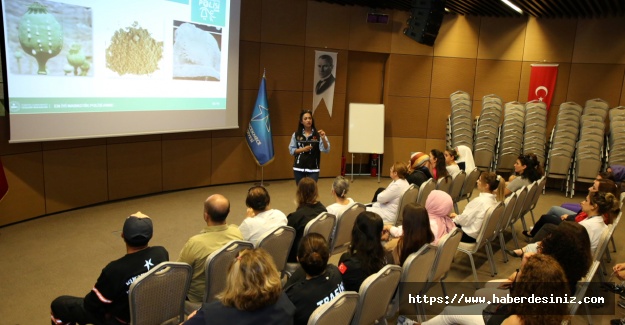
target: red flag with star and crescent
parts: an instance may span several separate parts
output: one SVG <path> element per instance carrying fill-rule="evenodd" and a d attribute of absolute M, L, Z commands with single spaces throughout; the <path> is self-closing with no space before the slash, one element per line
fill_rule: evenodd
<path fill-rule="evenodd" d="M 528 101 L 537 100 L 544 102 L 546 104 L 547 110 L 549 110 L 555 89 L 558 71 L 558 64 L 532 64 L 531 69 L 530 82 L 529 86 Z"/>

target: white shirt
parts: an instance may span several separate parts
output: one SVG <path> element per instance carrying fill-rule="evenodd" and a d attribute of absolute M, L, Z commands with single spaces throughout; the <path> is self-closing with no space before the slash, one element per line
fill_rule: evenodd
<path fill-rule="evenodd" d="M 337 203 L 332 204 L 326 207 L 327 212 L 336 216 L 337 219 L 350 205 L 354 203 L 353 199 L 349 198 L 347 198 L 347 204 L 344 205 Z"/>
<path fill-rule="evenodd" d="M 367 211 L 375 212 L 382 217 L 384 223 L 391 224 L 395 224 L 397 211 L 399 207 L 399 202 L 401 197 L 410 186 L 410 184 L 404 179 L 397 179 L 399 180 L 392 181 L 385 190 L 378 194 L 377 202 L 373 203 L 372 207 L 368 207 Z"/>
<path fill-rule="evenodd" d="M 249 217 L 245 218 L 239 228 L 244 239 L 253 243 L 256 243 L 262 235 L 281 226 L 287 226 L 287 218 L 285 214 L 279 210 L 271 209 L 260 213 L 253 217 Z"/>
<path fill-rule="evenodd" d="M 486 212 L 491 207 L 497 204 L 496 197 L 494 194 L 488 193 L 480 193 L 478 197 L 471 200 L 466 206 L 462 214 L 456 216 L 453 220 L 454 222 L 462 227 L 462 231 L 471 237 L 476 239 L 483 223 Z"/>
<path fill-rule="evenodd" d="M 604 222 L 602 216 L 592 216 L 594 217 L 589 217 L 578 223 L 585 227 L 588 233 L 590 241 L 591 247 L 591 252 L 594 253 L 597 248 L 599 242 L 603 231 L 607 226 Z"/>
<path fill-rule="evenodd" d="M 453 164 L 451 165 L 447 165 L 446 167 L 447 171 L 452 178 L 455 178 L 460 172 L 461 171 L 458 165 L 457 164 Z"/>

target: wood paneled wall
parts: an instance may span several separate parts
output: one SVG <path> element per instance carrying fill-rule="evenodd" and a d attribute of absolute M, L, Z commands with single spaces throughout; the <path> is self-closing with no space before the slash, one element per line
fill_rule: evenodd
<path fill-rule="evenodd" d="M 69 209 L 130 197 L 215 184 L 250 182 L 260 179 L 261 169 L 256 166 L 244 141 L 245 128 L 249 121 L 263 69 L 267 70 L 267 86 L 276 154 L 274 162 L 263 169 L 266 180 L 292 178 L 291 161 L 287 148 L 301 108 L 311 108 L 315 60 L 314 50 L 338 51 L 336 83 L 332 117 L 323 104 L 315 113 L 316 124 L 329 134 L 332 145 L 331 153 L 322 157 L 322 177 L 332 177 L 340 173 L 340 156 L 347 153 L 347 109 L 350 101 L 383 102 L 387 108 L 385 120 L 385 161 L 407 160 L 410 152 L 444 147 L 445 129 L 444 121 L 450 110 L 448 95 L 457 90 L 469 91 L 474 101 L 474 113 L 478 115 L 481 96 L 494 93 L 502 97 L 504 101 L 526 101 L 531 64 L 539 62 L 560 63 L 554 100 L 549 115 L 549 126 L 553 125 L 558 105 L 567 100 L 583 104 L 587 99 L 600 97 L 610 102 L 611 106 L 625 105 L 625 25 L 618 19 L 551 20 L 500 18 L 483 18 L 446 15 L 434 47 L 423 46 L 402 35 L 408 12 L 387 11 L 392 21 L 388 24 L 366 24 L 367 8 L 336 5 L 306 0 L 242 0 L 240 55 L 239 128 L 233 130 L 40 143 L 8 144 L 8 117 L 0 117 L 0 154 L 10 185 L 10 192 L 0 204 L 0 226 Z M 381 172 L 386 176 L 389 172 L 383 165 Z"/>

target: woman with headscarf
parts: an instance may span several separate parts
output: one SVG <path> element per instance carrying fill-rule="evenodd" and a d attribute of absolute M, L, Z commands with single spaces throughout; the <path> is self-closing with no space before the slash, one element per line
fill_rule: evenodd
<path fill-rule="evenodd" d="M 440 190 L 433 190 L 428 196 L 425 205 L 430 221 L 430 227 L 435 237 L 433 244 L 437 245 L 440 238 L 452 231 L 456 226 L 452 219 L 449 216 L 453 208 L 453 200 L 449 194 Z"/>
<path fill-rule="evenodd" d="M 472 152 L 470 148 L 464 145 L 460 145 L 455 148 L 457 153 L 458 153 L 459 157 L 456 161 L 460 168 L 460 169 L 464 170 L 468 174 L 476 168 Z"/>
<path fill-rule="evenodd" d="M 409 184 L 413 184 L 417 187 L 420 187 L 422 183 L 426 182 L 428 179 L 433 178 L 428 167 L 430 158 L 427 154 L 420 152 L 416 152 L 411 155 L 409 166 L 408 175 L 405 177 Z"/>

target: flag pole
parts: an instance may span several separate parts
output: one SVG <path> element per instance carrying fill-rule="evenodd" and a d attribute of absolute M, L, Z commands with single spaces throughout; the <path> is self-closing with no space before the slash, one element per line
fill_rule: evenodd
<path fill-rule="evenodd" d="M 264 183 L 264 166 L 261 166 L 261 178 L 260 183 L 255 183 L 255 187 L 256 186 L 266 187 L 270 185 L 269 183 Z M 266 68 L 264 68 L 263 71 L 263 77 L 261 78 L 265 79 L 266 77 Z"/>
<path fill-rule="evenodd" d="M 261 166 L 261 178 L 260 182 L 256 182 L 254 185 L 256 186 L 267 187 L 271 185 L 270 183 L 265 183 L 264 180 L 264 166 Z"/>

